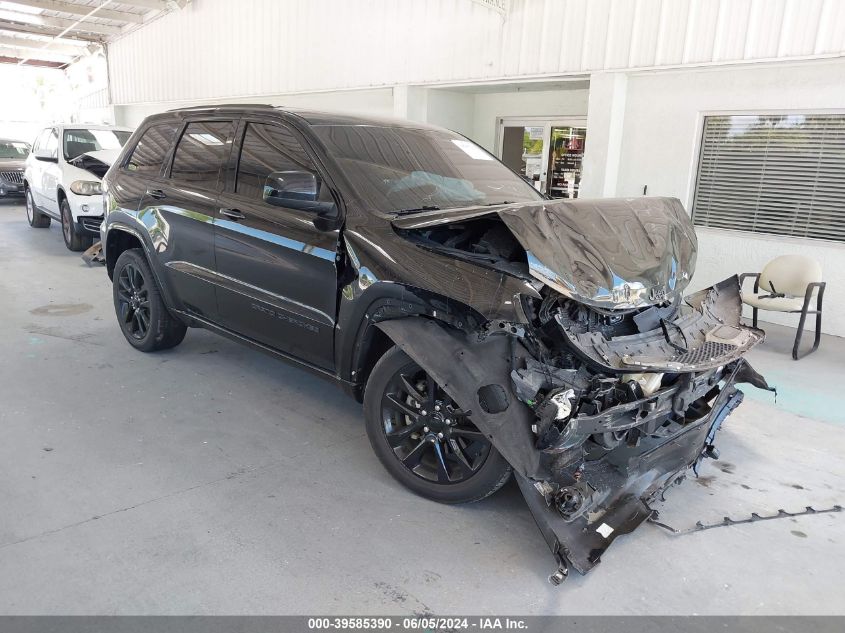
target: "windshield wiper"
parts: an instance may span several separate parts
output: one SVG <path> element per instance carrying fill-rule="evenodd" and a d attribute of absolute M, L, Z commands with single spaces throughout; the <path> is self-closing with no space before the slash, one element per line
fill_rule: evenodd
<path fill-rule="evenodd" d="M 423 205 L 422 207 L 398 210 L 395 212 L 399 215 L 417 212 L 426 211 L 432 211 L 441 210 L 440 206 L 428 205 Z"/>

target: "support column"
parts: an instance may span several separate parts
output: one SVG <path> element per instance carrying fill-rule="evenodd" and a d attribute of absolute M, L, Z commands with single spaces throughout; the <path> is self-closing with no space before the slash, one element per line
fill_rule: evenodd
<path fill-rule="evenodd" d="M 402 118 L 414 121 L 426 122 L 428 106 L 427 101 L 428 93 L 427 88 L 419 86 L 401 85 L 393 87 L 393 113 L 395 117 Z"/>
<path fill-rule="evenodd" d="M 580 186 L 579 198 L 616 197 L 622 144 L 627 90 L 627 74 L 620 72 L 602 72 L 592 74 L 590 80 L 586 144 L 583 165 L 583 179 Z"/>

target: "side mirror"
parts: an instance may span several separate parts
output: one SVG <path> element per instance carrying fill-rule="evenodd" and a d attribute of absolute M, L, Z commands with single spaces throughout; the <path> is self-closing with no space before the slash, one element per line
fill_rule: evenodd
<path fill-rule="evenodd" d="M 307 212 L 315 214 L 314 224 L 317 229 L 323 231 L 334 230 L 337 217 L 337 208 L 335 202 L 323 202 L 318 200 L 321 183 L 314 173 L 302 171 L 277 171 L 269 174 L 265 181 L 262 196 L 266 203 L 275 206 Z"/>
<path fill-rule="evenodd" d="M 316 176 L 312 172 L 298 171 L 277 171 L 269 174 L 264 183 L 263 194 L 264 201 L 275 206 L 289 206 L 290 201 L 317 201 L 319 193 L 319 184 Z"/>
<path fill-rule="evenodd" d="M 48 153 L 39 151 L 33 154 L 36 159 L 40 161 L 56 163 L 58 162 L 58 157 Z"/>

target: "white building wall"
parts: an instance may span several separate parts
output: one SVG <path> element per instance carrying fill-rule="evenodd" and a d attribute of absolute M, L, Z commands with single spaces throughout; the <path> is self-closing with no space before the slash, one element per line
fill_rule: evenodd
<path fill-rule="evenodd" d="M 468 81 L 587 74 L 593 71 L 833 55 L 845 52 L 845 1 L 830 0 L 508 0 L 505 14 L 472 0 L 192 0 L 184 9 L 173 11 L 108 45 L 113 103 L 120 104 L 181 101 L 410 84 L 441 84 Z"/>
<path fill-rule="evenodd" d="M 170 108 L 212 102 L 254 102 L 401 117 L 435 123 L 462 132 L 495 153 L 497 122 L 502 117 L 545 117 L 588 116 L 582 196 L 638 196 L 647 185 L 649 195 L 672 195 L 691 207 L 699 135 L 705 113 L 845 110 L 845 0 L 509 0 L 504 14 L 473 0 L 194 0 L 183 9 L 171 12 L 108 45 L 111 92 L 117 122 L 135 126 L 148 114 Z M 845 335 L 845 245 L 699 228 L 701 247 L 695 287 L 701 287 L 738 272 L 757 270 L 778 253 L 804 252 L 822 261 L 829 282 L 824 332 Z M 792 325 L 796 318 L 768 313 L 762 318 Z"/>
<path fill-rule="evenodd" d="M 589 91 L 587 82 L 580 81 L 564 84 L 553 90 L 535 90 L 499 92 L 485 92 L 475 94 L 473 116 L 473 130 L 471 138 L 492 152 L 496 154 L 496 120 L 503 117 L 539 117 L 586 116 Z"/>
<path fill-rule="evenodd" d="M 290 95 L 263 95 L 252 99 L 234 98 L 225 98 L 121 105 L 115 107 L 115 116 L 117 124 L 135 127 L 147 116 L 170 109 L 197 105 L 251 102 L 296 108 L 351 112 L 379 116 L 393 116 L 394 111 L 393 100 L 393 89 L 388 88 L 381 89 L 325 92 Z"/>
<path fill-rule="evenodd" d="M 692 206 L 700 136 L 705 114 L 736 113 L 834 111 L 845 113 L 845 59 L 784 64 L 636 73 L 627 76 L 624 113 L 615 119 L 621 126 L 621 144 L 609 149 L 606 140 L 608 125 L 604 119 L 610 106 L 605 91 L 591 94 L 585 172 L 591 174 L 584 195 L 640 196 L 647 184 L 649 195 L 678 197 L 689 210 Z M 692 289 L 704 287 L 738 272 L 758 271 L 771 259 L 780 254 L 802 253 L 818 259 L 822 265 L 828 283 L 823 331 L 845 337 L 845 244 L 803 239 L 778 237 L 708 228 L 697 228 L 700 244 L 698 265 Z M 601 171 L 600 156 L 601 152 L 618 154 L 616 173 Z M 761 313 L 762 320 L 796 326 L 797 316 Z M 616 186 L 605 191 L 604 183 L 616 180 Z M 593 91 L 600 86 L 594 77 Z M 591 171 L 594 162 L 600 163 L 595 171 Z"/>

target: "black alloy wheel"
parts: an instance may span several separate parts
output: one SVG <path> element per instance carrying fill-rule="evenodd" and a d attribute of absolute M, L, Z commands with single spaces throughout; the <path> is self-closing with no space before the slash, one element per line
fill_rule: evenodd
<path fill-rule="evenodd" d="M 149 330 L 151 321 L 149 291 L 143 274 L 138 267 L 132 263 L 128 263 L 119 271 L 117 295 L 118 301 L 118 316 L 126 332 L 136 340 L 144 340 Z"/>
<path fill-rule="evenodd" d="M 435 382 L 433 378 L 417 366 L 410 372 L 396 374 L 383 397 L 382 406 L 383 430 L 387 441 L 404 467 L 419 477 L 442 484 L 454 484 L 467 480 L 478 472 L 490 452 L 491 443 L 469 420 L 464 414 Z"/>
<path fill-rule="evenodd" d="M 171 348 L 179 344 L 184 339 L 187 329 L 186 325 L 170 313 L 162 298 L 157 282 L 141 249 L 129 249 L 122 252 L 117 259 L 112 276 L 113 296 L 115 311 L 120 328 L 125 338 L 134 348 L 144 352 L 152 352 Z"/>
<path fill-rule="evenodd" d="M 466 503 L 483 499 L 498 490 L 510 478 L 511 468 L 486 435 L 475 426 L 467 412 L 461 410 L 429 374 L 398 348 L 394 347 L 381 358 L 373 369 L 367 382 L 364 400 L 366 428 L 373 449 L 386 469 L 401 483 L 422 496 L 444 503 Z"/>

